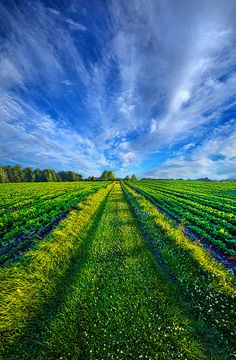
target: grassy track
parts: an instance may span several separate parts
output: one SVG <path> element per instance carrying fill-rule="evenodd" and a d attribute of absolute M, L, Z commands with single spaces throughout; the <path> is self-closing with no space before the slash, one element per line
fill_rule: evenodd
<path fill-rule="evenodd" d="M 60 230 L 54 232 L 49 239 L 42 244 L 37 253 L 33 252 L 20 265 L 15 274 L 11 268 L 2 270 L 2 276 L 6 289 L 1 299 L 4 306 L 5 322 L 4 333 L 8 343 L 4 348 L 4 359 L 164 359 L 203 359 L 207 358 L 218 359 L 231 359 L 230 346 L 225 350 L 222 344 L 209 346 L 205 339 L 206 324 L 190 314 L 191 304 L 184 304 L 188 299 L 181 297 L 178 283 L 180 276 L 176 263 L 172 266 L 165 260 L 164 251 L 161 255 L 165 263 L 159 261 L 147 244 L 144 235 L 150 232 L 150 239 L 153 234 L 150 225 L 145 231 L 141 220 L 135 220 L 138 216 L 137 201 L 134 194 L 129 193 L 132 198 L 124 194 L 119 183 L 99 191 L 81 211 L 75 211 L 63 223 Z M 227 273 L 218 269 L 216 282 L 222 294 L 231 297 L 231 285 L 225 284 Z M 215 328 L 216 341 L 221 334 L 219 329 Z M 163 237 L 168 229 L 161 228 Z M 193 305 L 193 310 L 197 317 L 199 313 Z M 177 277 L 170 277 L 175 270 Z M 45 265 L 37 268 L 43 261 Z M 32 285 L 35 290 L 32 297 Z M 142 219 L 141 206 L 139 210 Z M 32 278 L 26 278 L 30 273 Z M 198 277 L 197 272 L 192 275 Z M 50 253 L 52 246 L 54 252 Z M 211 285 L 210 279 L 207 285 Z"/>

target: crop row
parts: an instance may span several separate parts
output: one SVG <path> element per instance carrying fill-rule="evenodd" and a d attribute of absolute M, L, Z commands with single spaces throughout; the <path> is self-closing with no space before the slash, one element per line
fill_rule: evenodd
<path fill-rule="evenodd" d="M 150 183 L 154 184 L 160 188 L 167 188 L 172 191 L 177 191 L 187 193 L 206 195 L 213 198 L 218 199 L 226 198 L 228 202 L 228 200 L 234 202 L 235 197 L 236 193 L 235 184 L 234 182 L 229 182 L 223 183 L 216 182 L 206 183 L 202 181 L 179 181 L 177 180 L 173 181 L 165 180 L 161 181 L 145 180 L 144 183 Z"/>
<path fill-rule="evenodd" d="M 230 230 L 236 233 L 236 218 L 234 214 L 228 212 L 216 210 L 217 209 L 205 205 L 200 202 L 202 201 L 193 201 L 190 197 L 190 199 L 186 196 L 181 197 L 171 192 L 165 190 L 161 190 L 155 187 L 148 185 L 148 188 L 155 193 L 159 197 L 163 197 L 168 200 L 180 203 L 185 209 L 205 218 L 209 221 L 219 225 L 227 227 Z"/>
<path fill-rule="evenodd" d="M 77 189 L 81 189 L 88 184 L 78 183 L 17 183 L 19 184 L 12 183 L 0 184 L 0 214 L 7 212 L 12 209 L 17 209 L 24 206 L 30 205 L 39 200 L 47 199 L 47 198 L 59 196 L 67 192 L 72 192 Z"/>
<path fill-rule="evenodd" d="M 1 239 L 0 244 L 0 262 L 12 257 L 16 253 L 25 248 L 35 239 L 41 237 L 46 232 L 52 228 L 54 224 L 56 225 L 61 218 L 65 216 L 72 207 L 78 204 L 88 196 L 104 186 L 104 183 L 98 183 L 78 184 L 72 189 L 67 189 L 64 183 L 59 191 L 57 188 L 55 192 L 52 185 L 51 189 L 51 193 L 45 193 L 43 188 L 45 184 L 41 184 L 42 190 L 42 196 L 40 193 L 41 188 L 36 189 L 35 194 L 26 204 L 23 191 L 21 195 L 21 199 L 15 199 L 15 204 L 8 210 L 2 213 L 0 217 L 0 235 Z"/>
<path fill-rule="evenodd" d="M 236 214 L 236 209 L 235 198 L 233 199 L 229 198 L 225 196 L 217 196 L 213 195 L 209 190 L 205 192 L 201 189 L 193 187 L 194 188 L 180 188 L 177 183 L 175 188 L 172 184 L 169 188 L 168 185 L 163 184 L 163 185 L 157 182 L 150 181 L 144 183 L 151 188 L 159 190 L 162 192 L 176 196 L 176 197 L 185 198 L 201 204 L 201 205 L 205 205 L 222 212 L 230 212 L 231 215 Z"/>
<path fill-rule="evenodd" d="M 203 205 L 199 202 L 194 202 L 193 200 L 189 200 L 185 197 L 180 197 L 175 195 L 165 189 L 160 189 L 154 182 L 148 181 L 150 182 L 138 182 L 129 184 L 134 188 L 157 205 L 157 207 L 179 222 L 180 222 L 199 236 L 204 239 L 215 245 L 228 254 L 232 255 L 236 255 L 236 251 L 235 247 L 236 243 L 235 237 L 236 233 L 235 218 L 233 213 L 218 210 L 209 206 Z"/>

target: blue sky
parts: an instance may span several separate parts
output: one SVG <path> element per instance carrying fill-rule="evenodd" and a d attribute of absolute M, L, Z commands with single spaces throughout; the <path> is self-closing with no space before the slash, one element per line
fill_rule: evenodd
<path fill-rule="evenodd" d="M 216 179 L 236 177 L 236 0 L 132 0 L 28 1 L 24 0 L 14 1 L 9 0 L 0 2 L 0 163 L 5 164 L 17 164 L 43 168 L 50 167 L 56 170 L 74 170 L 85 175 L 99 175 L 104 168 L 112 169 L 120 176 L 135 173 L 139 177 L 148 176 L 166 178 L 195 178 L 207 176 Z"/>

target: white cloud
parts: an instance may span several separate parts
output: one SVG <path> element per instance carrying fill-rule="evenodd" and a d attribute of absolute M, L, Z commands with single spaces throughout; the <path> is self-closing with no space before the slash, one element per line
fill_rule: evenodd
<path fill-rule="evenodd" d="M 13 120 L 20 117 L 21 116 L 25 113 L 22 107 L 15 101 L 9 96 L 1 94 L 0 95 L 0 119 L 1 121 L 8 120 Z"/>
<path fill-rule="evenodd" d="M 72 29 L 83 31 L 85 31 L 88 29 L 83 25 L 81 24 L 77 21 L 75 21 L 71 18 L 66 17 L 58 10 L 54 8 L 48 8 L 48 9 L 51 13 L 59 18 L 59 20 L 68 24 L 71 25 Z"/>
<path fill-rule="evenodd" d="M 132 100 L 136 105 L 132 120 L 138 131 L 143 127 L 144 131 L 140 132 L 140 137 L 131 144 L 131 150 L 136 151 L 141 148 L 144 152 L 149 153 L 169 144 L 172 146 L 200 134 L 203 128 L 213 122 L 217 125 L 223 112 L 228 106 L 223 103 L 235 93 L 236 79 L 234 73 L 229 73 L 226 81 L 222 82 L 217 79 L 223 74 L 226 74 L 236 61 L 236 52 L 232 46 L 236 38 L 233 14 L 236 9 L 236 3 L 232 1 L 227 1 L 227 6 L 223 6 L 220 1 L 200 1 L 197 7 L 192 1 L 182 1 L 181 5 L 170 2 L 154 2 L 134 1 L 126 3 L 122 2 L 122 6 L 116 2 L 111 2 L 112 11 L 120 27 L 114 40 L 114 50 L 117 55 L 120 69 L 123 91 L 128 89 Z M 163 112 L 156 117 L 150 116 L 150 112 L 153 107 L 161 108 Z M 208 111 L 212 112 L 211 116 L 207 117 L 202 114 Z M 147 126 L 151 129 L 149 136 L 145 132 Z"/>
<path fill-rule="evenodd" d="M 196 145 L 193 143 L 189 143 L 183 146 L 183 150 L 186 151 L 194 147 Z"/>
<path fill-rule="evenodd" d="M 69 18 L 65 18 L 64 21 L 68 24 L 72 26 L 72 28 L 74 28 L 76 30 L 80 30 L 85 31 L 87 30 L 86 27 L 81 24 L 80 23 L 73 20 Z"/>
<path fill-rule="evenodd" d="M 62 13 L 61 12 L 54 8 L 48 8 L 49 11 L 53 14 L 57 16 L 58 16 Z"/>
<path fill-rule="evenodd" d="M 152 176 L 160 178 L 192 178 L 209 177 L 215 179 L 236 178 L 236 122 L 233 119 L 226 124 L 218 127 L 206 138 L 202 144 L 194 147 L 194 144 L 186 144 L 179 153 L 166 161 L 155 169 L 151 169 L 144 174 L 144 176 Z M 192 153 L 187 152 L 190 148 Z"/>
<path fill-rule="evenodd" d="M 135 106 L 135 104 L 130 103 L 128 98 L 126 98 L 123 96 L 119 96 L 118 99 L 118 104 L 120 112 L 124 115 L 124 117 L 129 119 L 132 116 L 134 112 Z M 132 119 L 130 119 L 130 122 L 132 122 Z"/>
<path fill-rule="evenodd" d="M 178 111 L 181 107 L 183 105 L 189 100 L 191 96 L 190 97 L 190 92 L 186 89 L 180 89 L 176 94 L 173 100 L 173 102 L 171 106 L 171 109 L 173 112 Z"/>
<path fill-rule="evenodd" d="M 65 79 L 70 80 L 68 76 L 68 69 L 65 65 L 66 61 L 70 63 L 71 68 L 69 72 L 70 76 L 73 68 L 74 80 L 78 80 L 87 83 L 89 76 L 84 66 L 70 30 L 64 27 L 66 23 L 75 29 L 85 30 L 84 26 L 73 20 L 62 16 L 58 10 L 54 9 L 48 9 L 40 2 L 29 4 L 24 7 L 14 7 L 14 11 L 10 11 L 7 6 L 0 4 L 0 9 L 2 16 L 1 20 L 3 29 L 5 30 L 6 36 L 3 40 L 3 45 L 0 53 L 3 52 L 3 57 L 0 64 L 0 79 L 8 76 L 6 85 L 4 82 L 4 89 L 9 89 L 16 85 L 31 85 L 42 86 L 50 91 L 60 91 L 61 82 Z"/>
<path fill-rule="evenodd" d="M 68 86 L 71 86 L 72 84 L 72 82 L 70 80 L 66 79 L 67 80 L 62 80 L 62 83 Z"/>
<path fill-rule="evenodd" d="M 10 159 L 16 162 L 25 163 L 29 160 L 32 166 L 37 166 L 42 168 L 50 166 L 56 169 L 70 169 L 81 172 L 85 175 L 91 174 L 98 175 L 100 166 L 110 165 L 104 156 L 99 152 L 97 148 L 91 140 L 79 134 L 71 128 L 61 126 L 50 117 L 37 111 L 21 100 L 21 105 L 8 97 L 8 101 L 13 109 L 16 109 L 14 119 L 13 116 L 0 122 L 0 133 L 5 135 L 1 139 L 0 146 L 1 160 L 6 162 Z M 27 108 L 27 115 L 32 117 L 30 122 L 24 117 Z M 2 116 L 3 112 L 0 112 L 0 116 Z M 9 106 L 7 112 L 9 115 Z"/>
<path fill-rule="evenodd" d="M 23 84 L 23 77 L 20 73 L 16 66 L 10 59 L 5 56 L 3 56 L 0 60 L 0 88 L 4 88 L 5 89 L 12 85 L 19 85 Z"/>
<path fill-rule="evenodd" d="M 154 119 L 151 120 L 150 132 L 151 134 L 155 132 L 157 129 L 157 127 L 158 121 Z"/>

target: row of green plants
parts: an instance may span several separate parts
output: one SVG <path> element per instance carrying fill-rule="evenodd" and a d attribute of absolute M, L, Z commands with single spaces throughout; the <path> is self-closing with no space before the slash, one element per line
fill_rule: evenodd
<path fill-rule="evenodd" d="M 47 183 L 14 183 L 0 184 L 0 215 L 12 209 L 18 209 L 24 206 L 29 206 L 37 200 L 47 199 L 65 194 L 65 192 L 74 192 L 77 188 L 81 189 L 84 185 L 81 183 L 68 182 L 66 183 L 52 183 Z"/>
<path fill-rule="evenodd" d="M 236 229 L 235 216 L 233 212 L 220 211 L 213 207 L 202 204 L 201 197 L 193 201 L 184 196 L 178 196 L 167 187 L 169 185 L 164 186 L 156 181 L 144 181 L 140 182 L 135 182 L 129 185 L 137 190 L 142 194 L 153 202 L 159 209 L 163 211 L 175 220 L 176 220 L 189 229 L 195 234 L 201 238 L 215 245 L 229 255 L 236 255 Z M 185 194 L 185 189 L 182 189 L 182 193 Z M 208 197 L 211 195 L 207 194 L 205 195 Z M 172 188 L 175 187 L 171 183 Z M 195 196 L 197 197 L 197 191 Z"/>
<path fill-rule="evenodd" d="M 216 241 L 221 239 L 230 245 L 233 243 L 232 237 L 236 232 L 236 227 L 231 223 L 235 222 L 235 218 L 233 214 L 229 214 L 224 212 L 220 212 L 216 210 L 202 205 L 196 202 L 191 201 L 184 199 L 179 199 L 174 196 L 162 192 L 156 189 L 149 189 L 148 187 L 147 193 L 157 204 L 159 206 L 170 215 L 190 228 L 194 231 L 196 224 L 202 231 L 201 236 L 203 233 L 206 239 L 206 235 L 208 241 L 211 238 Z M 144 194 L 146 190 L 145 187 Z"/>
<path fill-rule="evenodd" d="M 44 236 L 45 231 L 49 229 L 68 213 L 74 205 L 78 203 L 105 185 L 106 183 L 102 182 L 96 183 L 76 183 L 71 186 L 64 183 L 60 186 L 55 188 L 53 184 L 47 185 L 47 192 L 45 192 L 44 185 L 38 186 L 34 186 L 34 184 L 30 184 L 32 197 L 28 198 L 28 188 L 21 185 L 21 192 L 16 192 L 17 196 L 15 199 L 16 203 L 13 201 L 9 207 L 5 206 L 0 215 L 0 262 L 3 262 L 27 248 L 29 244 Z M 22 189 L 27 189 L 26 194 Z M 14 187 L 17 187 L 22 184 L 18 184 Z"/>
<path fill-rule="evenodd" d="M 154 185 L 150 183 L 146 184 L 151 191 L 160 197 L 162 197 L 167 200 L 177 202 L 181 204 L 186 209 L 190 211 L 194 211 L 200 215 L 198 216 L 205 215 L 209 221 L 212 221 L 219 225 L 222 224 L 225 226 L 229 226 L 230 229 L 235 232 L 236 230 L 236 218 L 234 213 L 234 209 L 228 209 L 230 212 L 215 209 L 214 207 L 209 205 L 210 199 L 207 206 L 201 198 L 196 195 L 194 199 L 189 196 L 185 194 L 176 194 L 173 192 L 165 189 L 161 189 Z M 220 208 L 220 201 L 223 202 L 220 199 L 219 204 Z"/>
<path fill-rule="evenodd" d="M 185 198 L 205 205 L 221 211 L 232 212 L 236 215 L 236 207 L 235 203 L 236 191 L 236 187 L 235 183 L 219 183 L 222 188 L 221 194 L 218 189 L 217 193 L 213 188 L 210 192 L 209 185 L 207 189 L 204 187 L 204 182 L 202 187 L 193 186 L 193 182 L 189 183 L 189 182 L 183 183 L 183 187 L 178 181 L 173 181 L 168 183 L 164 183 L 157 181 L 144 181 L 149 186 L 158 189 L 163 192 L 168 193 L 180 198 Z M 233 196 L 233 190 L 229 190 L 229 188 L 234 188 L 235 193 Z M 212 187 L 216 183 L 211 183 Z M 228 191 L 224 190 L 228 189 Z"/>

